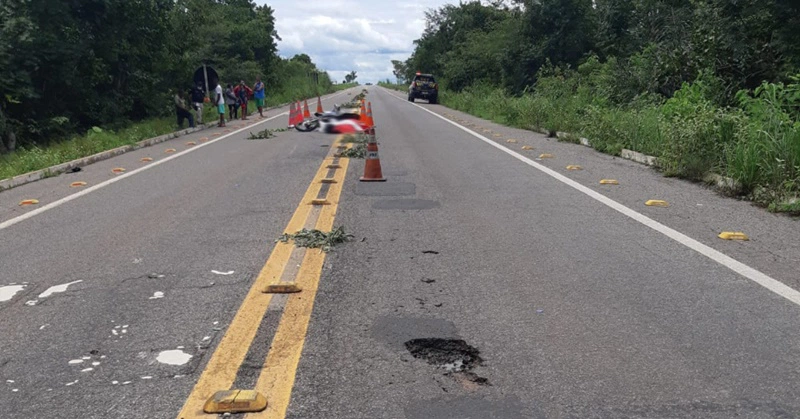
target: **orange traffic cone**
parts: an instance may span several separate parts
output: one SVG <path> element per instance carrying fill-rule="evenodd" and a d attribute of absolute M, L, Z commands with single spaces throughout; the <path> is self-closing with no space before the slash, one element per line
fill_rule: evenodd
<path fill-rule="evenodd" d="M 299 101 L 298 100 L 296 104 L 295 117 L 295 125 L 302 123 L 304 119 L 303 116 L 301 105 Z"/>
<path fill-rule="evenodd" d="M 367 124 L 370 128 L 375 126 L 371 107 L 371 102 L 368 102 L 367 113 Z"/>
<path fill-rule="evenodd" d="M 295 117 L 296 111 L 295 104 L 294 102 L 290 104 L 289 119 L 288 124 L 288 128 L 293 128 L 295 125 Z"/>
<path fill-rule="evenodd" d="M 369 127 L 370 126 L 368 122 L 367 115 L 367 110 L 365 105 L 362 101 L 361 106 L 359 112 L 359 121 Z"/>
<path fill-rule="evenodd" d="M 305 119 L 309 119 L 311 117 L 308 105 L 307 100 L 304 100 L 303 116 Z"/>
<path fill-rule="evenodd" d="M 374 129 L 370 129 L 372 135 L 368 141 L 367 146 L 366 160 L 364 172 L 364 176 L 360 178 L 360 181 L 371 182 L 376 182 L 387 181 L 383 176 L 378 151 L 377 142 L 374 135 Z"/>
<path fill-rule="evenodd" d="M 317 113 L 324 113 L 323 106 L 322 108 L 321 99 L 319 95 L 318 98 L 318 102 L 316 110 Z"/>

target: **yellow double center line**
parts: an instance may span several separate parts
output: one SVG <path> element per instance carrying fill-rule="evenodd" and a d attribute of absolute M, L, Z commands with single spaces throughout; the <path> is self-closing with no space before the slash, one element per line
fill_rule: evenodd
<path fill-rule="evenodd" d="M 202 411 L 204 402 L 217 391 L 230 389 L 272 300 L 272 295 L 262 292 L 270 285 L 277 284 L 281 279 L 295 247 L 290 243 L 278 242 L 248 293 L 225 334 L 202 373 L 179 414 L 180 419 L 210 417 Z M 306 251 L 295 281 L 304 290 L 300 293 L 289 295 L 271 346 L 255 388 L 268 399 L 268 409 L 262 412 L 248 415 L 247 418 L 283 418 L 288 407 L 297 367 L 301 354 L 325 257 L 324 253 L 314 249 Z M 320 192 L 323 185 L 322 180 L 328 176 L 330 157 L 323 162 L 284 231 L 291 234 L 299 230 L 308 222 L 314 208 L 320 208 L 315 228 L 322 231 L 331 231 L 349 161 L 346 157 L 339 160 L 340 168 L 334 171 L 334 182 L 330 184 L 326 198 L 329 204 L 321 206 L 310 205 Z"/>

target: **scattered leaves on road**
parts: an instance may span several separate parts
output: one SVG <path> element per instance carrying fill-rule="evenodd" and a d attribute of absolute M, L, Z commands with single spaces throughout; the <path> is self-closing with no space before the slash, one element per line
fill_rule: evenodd
<path fill-rule="evenodd" d="M 256 133 L 250 132 L 250 136 L 246 139 L 252 140 L 263 139 L 267 139 L 275 137 L 275 133 L 280 132 L 287 131 L 287 128 L 281 128 L 277 129 L 269 130 L 271 129 L 265 129 Z"/>

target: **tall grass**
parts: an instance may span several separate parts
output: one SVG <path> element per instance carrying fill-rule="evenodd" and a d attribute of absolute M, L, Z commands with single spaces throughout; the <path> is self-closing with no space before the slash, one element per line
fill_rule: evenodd
<path fill-rule="evenodd" d="M 658 157 L 659 167 L 665 174 L 700 181 L 710 172 L 733 178 L 737 187 L 728 191 L 751 199 L 776 211 L 800 213 L 800 151 L 800 124 L 797 113 L 800 107 L 800 85 L 766 84 L 754 92 L 740 92 L 741 107 L 720 108 L 707 99 L 707 86 L 702 80 L 686 85 L 671 98 L 662 102 L 645 101 L 638 104 L 614 105 L 598 95 L 596 86 L 581 85 L 586 80 L 574 75 L 554 77 L 544 77 L 533 91 L 517 97 L 508 96 L 502 89 L 484 85 L 477 85 L 460 92 L 442 91 L 440 97 L 442 104 L 480 117 L 519 128 L 566 132 L 589 138 L 593 147 L 601 151 L 617 155 L 625 148 Z"/>

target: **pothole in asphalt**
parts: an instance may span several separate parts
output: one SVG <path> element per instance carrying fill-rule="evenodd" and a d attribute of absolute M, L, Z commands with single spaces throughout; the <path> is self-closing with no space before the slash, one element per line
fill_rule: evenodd
<path fill-rule="evenodd" d="M 430 364 L 434 365 L 449 372 L 455 372 L 468 371 L 477 366 L 482 364 L 483 360 L 480 356 L 479 350 L 469 345 L 463 340 L 432 338 L 423 338 L 421 339 L 413 339 L 405 342 L 405 346 L 414 358 L 426 360 Z"/>
<path fill-rule="evenodd" d="M 463 340 L 435 338 L 422 338 L 405 341 L 405 347 L 414 358 L 421 359 L 445 371 L 445 375 L 450 375 L 464 387 L 469 389 L 475 386 L 490 385 L 489 380 L 470 371 L 476 367 L 484 364 L 478 349 L 468 344 Z"/>

